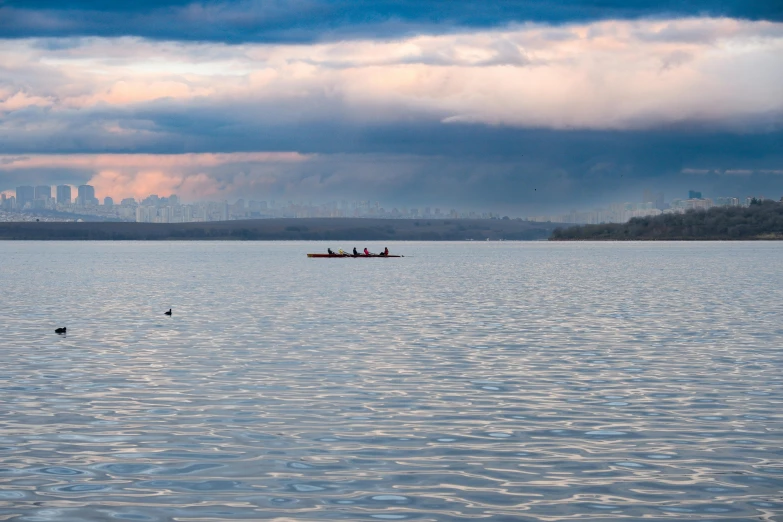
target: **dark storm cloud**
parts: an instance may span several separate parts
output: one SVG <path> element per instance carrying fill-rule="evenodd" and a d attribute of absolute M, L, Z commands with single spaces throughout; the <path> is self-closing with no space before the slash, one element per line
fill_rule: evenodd
<path fill-rule="evenodd" d="M 306 42 L 352 38 L 385 38 L 431 32 L 438 33 L 463 28 L 486 28 L 527 21 L 554 23 L 647 17 L 718 16 L 758 20 L 783 21 L 783 3 L 777 0 L 729 0 L 721 2 L 710 0 L 595 0 L 533 1 L 511 0 L 496 2 L 477 2 L 473 0 L 262 0 L 189 2 L 177 0 L 122 2 L 111 0 L 87 0 L 64 2 L 51 0 L 0 0 L 0 37 L 11 38 L 38 36 L 139 36 L 153 39 L 240 42 Z"/>
<path fill-rule="evenodd" d="M 783 131 L 759 133 L 709 132 L 696 129 L 673 128 L 642 131 L 562 131 L 478 125 L 444 125 L 434 120 L 356 125 L 326 119 L 301 125 L 279 121 L 274 124 L 250 118 L 238 123 L 219 108 L 190 108 L 186 111 L 144 109 L 140 111 L 104 112 L 102 116 L 112 120 L 123 116 L 127 131 L 140 130 L 140 135 L 126 134 L 115 138 L 87 122 L 101 121 L 95 113 L 85 117 L 67 132 L 46 133 L 0 144 L 0 154 L 18 154 L 23 143 L 33 155 L 42 151 L 74 154 L 151 153 L 160 154 L 273 151 L 294 151 L 308 155 L 309 160 L 276 166 L 271 175 L 265 163 L 239 162 L 216 167 L 192 168 L 190 174 L 205 173 L 223 190 L 221 197 L 268 197 L 317 200 L 350 198 L 371 199 L 399 206 L 428 204 L 466 208 L 493 208 L 512 213 L 542 213 L 626 200 L 637 201 L 645 188 L 664 191 L 668 199 L 685 196 L 689 188 L 703 191 L 707 196 L 783 195 L 783 147 Z M 30 169 L 24 173 L 0 165 L 1 190 L 13 188 L 15 182 L 58 183 L 68 179 L 67 168 Z M 80 166 L 72 172 L 71 180 L 88 181 L 89 171 Z M 53 139 L 61 134 L 69 139 Z"/>
<path fill-rule="evenodd" d="M 92 171 L 83 169 L 59 168 L 11 169 L 5 168 L 0 162 L 0 191 L 6 190 L 13 192 L 15 187 L 23 185 L 49 185 L 72 184 L 77 185 L 87 183 L 93 175 Z"/>

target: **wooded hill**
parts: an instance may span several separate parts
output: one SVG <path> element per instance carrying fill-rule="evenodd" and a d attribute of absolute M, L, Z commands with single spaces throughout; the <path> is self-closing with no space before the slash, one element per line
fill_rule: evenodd
<path fill-rule="evenodd" d="M 657 216 L 633 218 L 626 223 L 620 224 L 606 224 L 575 226 L 555 229 L 550 240 L 740 240 L 783 239 L 783 203 L 770 200 L 763 201 L 754 199 L 748 207 L 714 207 L 707 210 L 691 210 L 684 213 L 668 213 Z"/>

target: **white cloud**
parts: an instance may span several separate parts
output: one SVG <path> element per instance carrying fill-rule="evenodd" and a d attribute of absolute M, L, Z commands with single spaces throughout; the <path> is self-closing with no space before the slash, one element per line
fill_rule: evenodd
<path fill-rule="evenodd" d="M 560 129 L 643 129 L 685 122 L 706 122 L 722 128 L 763 119 L 763 125 L 780 125 L 783 106 L 783 23 L 694 18 L 673 20 L 607 21 L 558 27 L 529 24 L 489 31 L 416 37 L 391 41 L 354 41 L 300 45 L 276 44 L 249 44 L 237 45 L 151 41 L 135 38 L 87 38 L 61 46 L 43 45 L 41 40 L 0 40 L 0 129 L 3 115 L 34 105 L 57 111 L 77 111 L 98 107 L 125 107 L 163 100 L 184 104 L 195 102 L 250 107 L 294 101 L 302 107 L 296 114 L 276 113 L 268 117 L 298 121 L 318 118 L 328 106 L 346 120 L 397 120 L 414 114 L 448 123 L 462 122 Z"/>

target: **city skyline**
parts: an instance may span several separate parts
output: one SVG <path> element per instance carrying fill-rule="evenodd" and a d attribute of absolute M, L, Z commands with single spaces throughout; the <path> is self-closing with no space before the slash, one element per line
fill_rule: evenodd
<path fill-rule="evenodd" d="M 208 202 L 219 203 L 241 200 L 248 201 L 284 202 L 296 206 L 320 206 L 337 202 L 352 201 L 383 202 L 383 206 L 389 208 L 440 208 L 446 212 L 459 208 L 459 214 L 466 213 L 518 216 L 567 215 L 577 213 L 592 212 L 607 207 L 643 202 L 655 202 L 654 208 L 663 209 L 668 207 L 668 202 L 664 208 L 665 191 L 647 187 L 630 192 L 627 197 L 597 199 L 567 203 L 555 201 L 543 208 L 527 204 L 512 206 L 492 205 L 461 205 L 445 204 L 437 200 L 420 203 L 395 202 L 387 198 L 357 198 L 348 196 L 336 197 L 304 197 L 278 196 L 271 194 L 231 198 L 205 198 L 199 199 L 178 197 L 182 203 Z M 90 187 L 89 199 L 94 199 L 93 206 L 102 203 L 106 197 L 116 203 L 131 199 L 139 202 L 150 196 L 167 197 L 173 193 L 153 194 L 149 193 L 136 197 L 115 192 L 98 192 L 95 187 L 87 184 L 83 185 L 64 184 L 43 186 L 39 185 L 23 185 L 11 190 L 0 191 L 7 198 L 15 197 L 19 187 L 28 187 L 31 196 L 26 201 L 37 199 L 37 191 L 44 187 L 50 189 L 48 193 L 57 202 L 57 191 L 62 187 L 69 187 L 74 204 L 79 196 L 80 187 Z M 708 199 L 735 198 L 740 201 L 744 201 L 767 194 L 773 199 L 779 199 L 778 193 L 783 195 L 783 187 L 780 192 L 759 190 L 719 191 L 703 189 L 700 184 L 693 184 L 686 187 L 697 186 L 699 190 L 690 188 L 677 191 L 665 201 L 693 199 L 693 194 L 698 194 L 697 199 L 703 194 Z"/>
<path fill-rule="evenodd" d="M 431 205 L 416 207 L 387 205 L 377 201 L 344 199 L 318 202 L 297 200 L 251 199 L 240 198 L 233 201 L 185 201 L 176 194 L 165 196 L 151 194 L 137 200 L 131 197 L 118 200 L 106 195 L 101 202 L 96 196 L 95 188 L 89 185 L 78 185 L 76 198 L 72 198 L 72 187 L 68 185 L 48 186 L 22 186 L 16 187 L 16 196 L 9 197 L 3 192 L 0 201 L 0 211 L 17 213 L 17 219 L 26 220 L 23 212 L 44 215 L 48 212 L 57 212 L 64 215 L 89 216 L 95 219 L 132 221 L 147 223 L 178 223 L 219 221 L 247 219 L 335 217 L 405 219 L 522 219 L 531 221 L 593 224 L 602 223 L 621 223 L 635 217 L 644 217 L 696 209 L 706 210 L 714 206 L 749 206 L 754 199 L 769 199 L 762 195 L 705 197 L 701 190 L 689 189 L 686 194 L 667 201 L 663 192 L 645 188 L 639 201 L 605 202 L 600 207 L 572 209 L 566 213 L 553 210 L 547 214 L 524 213 L 518 214 L 484 210 L 478 211 Z M 0 220 L 14 220 L 14 214 L 4 214 Z M 56 189 L 56 197 L 52 197 L 52 188 Z"/>
<path fill-rule="evenodd" d="M 440 192 L 433 187 L 413 195 L 394 190 L 382 191 L 359 191 L 342 185 L 340 190 L 315 190 L 308 192 L 289 191 L 276 185 L 255 185 L 255 189 L 238 192 L 206 190 L 204 196 L 185 177 L 181 183 L 165 184 L 161 192 L 153 189 L 160 186 L 144 181 L 129 188 L 127 176 L 105 177 L 95 188 L 95 196 L 102 200 L 106 195 L 118 201 L 130 197 L 141 199 L 152 193 L 169 194 L 173 193 L 182 194 L 183 199 L 191 201 L 222 201 L 242 198 L 308 201 L 354 200 L 383 200 L 394 206 L 426 206 L 457 207 L 475 211 L 492 208 L 497 212 L 517 215 L 540 214 L 556 211 L 562 213 L 604 205 L 609 201 L 636 201 L 638 193 L 658 184 L 656 191 L 672 194 L 685 192 L 698 185 L 704 193 L 717 197 L 729 196 L 743 198 L 748 195 L 766 193 L 770 194 L 783 193 L 783 170 L 767 170 L 758 173 L 746 172 L 739 173 L 714 170 L 687 172 L 674 183 L 663 180 L 626 179 L 625 175 L 618 176 L 612 187 L 586 190 L 578 197 L 546 184 L 530 182 L 524 191 L 529 194 L 516 197 L 513 190 L 504 197 L 490 197 L 476 186 L 477 198 L 455 198 L 446 184 Z M 3 166 L 0 161 L 0 192 L 9 197 L 15 195 L 15 185 L 9 184 L 13 179 L 3 175 Z M 58 185 L 68 184 L 75 195 L 79 186 L 92 183 L 71 182 L 49 183 L 54 191 Z M 26 172 L 25 180 L 36 178 Z M 153 186 L 149 192 L 144 190 L 149 186 Z M 28 186 L 40 186 L 36 182 Z M 119 178 L 119 184 L 113 184 Z"/>
<path fill-rule="evenodd" d="M 378 201 L 362 200 L 344 200 L 318 203 L 300 201 L 248 200 L 241 198 L 232 202 L 202 201 L 184 202 L 177 195 L 159 196 L 153 193 L 137 200 L 131 197 L 116 200 L 106 195 L 102 201 L 95 197 L 95 188 L 89 185 L 76 186 L 79 195 L 75 199 L 71 197 L 72 187 L 68 185 L 48 186 L 22 186 L 16 187 L 16 196 L 2 193 L 0 210 L 23 212 L 50 211 L 142 222 L 173 222 L 214 221 L 245 218 L 301 217 L 358 217 L 414 218 L 418 217 L 439 218 L 466 218 L 489 219 L 502 217 L 496 212 L 459 211 L 453 208 L 443 209 L 437 206 L 425 206 L 421 208 L 395 207 L 384 208 Z M 51 187 L 56 189 L 57 197 L 51 197 Z"/>

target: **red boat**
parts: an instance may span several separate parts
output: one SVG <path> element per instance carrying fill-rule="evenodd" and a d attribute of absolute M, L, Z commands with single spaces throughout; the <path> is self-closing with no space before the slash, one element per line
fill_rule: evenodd
<path fill-rule="evenodd" d="M 351 254 L 344 255 L 336 254 L 322 254 L 308 253 L 307 256 L 309 258 L 370 258 L 368 257 L 377 258 L 399 258 L 405 256 L 399 255 L 380 255 L 376 254 L 368 255 L 361 254 L 355 256 Z"/>

